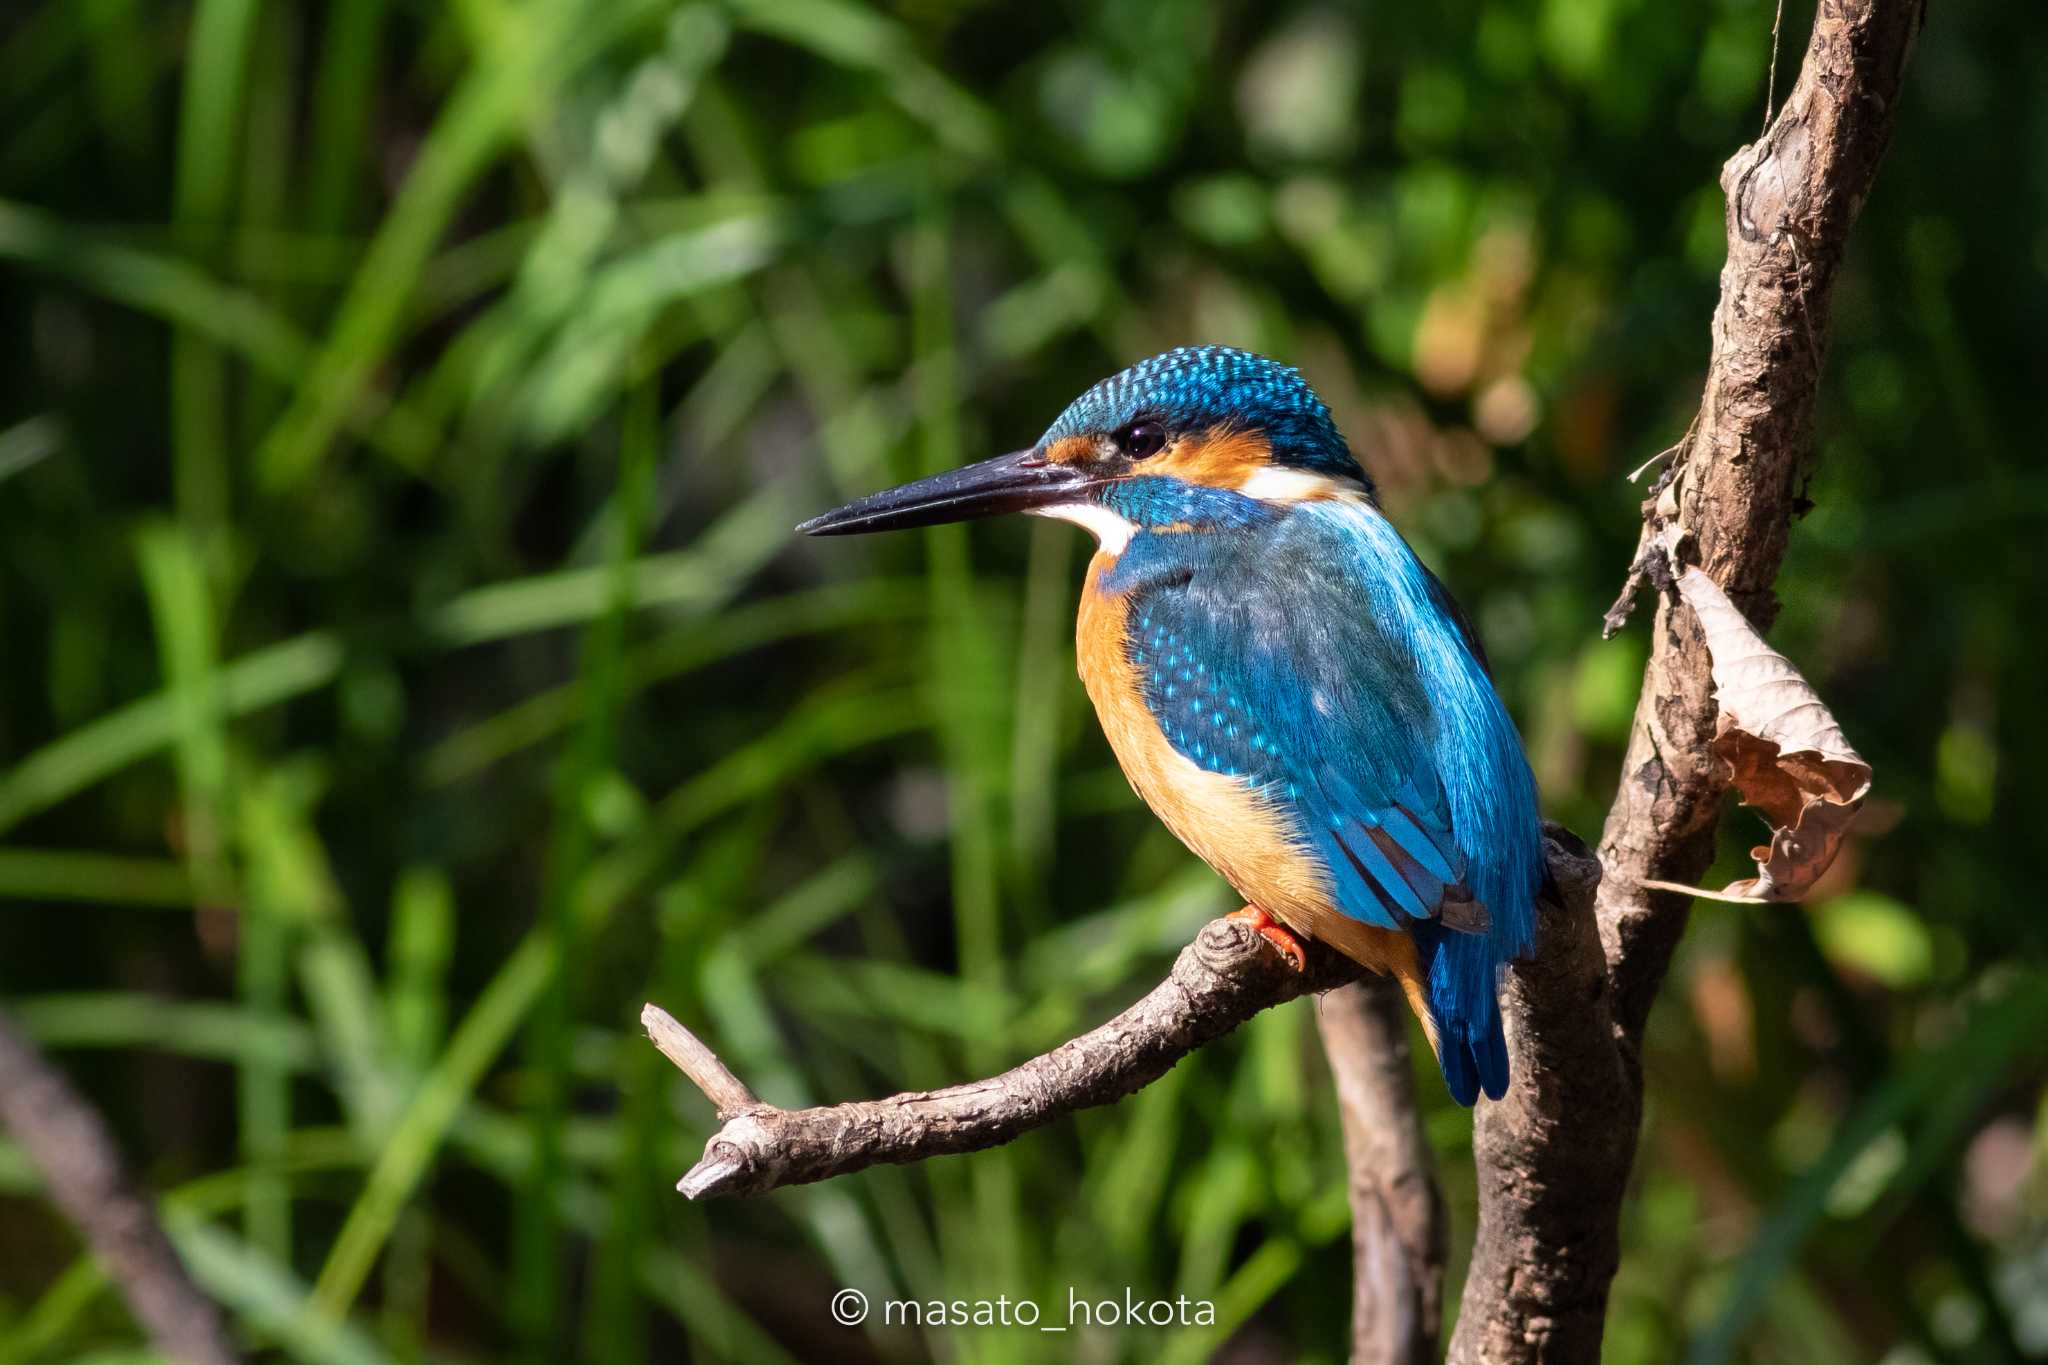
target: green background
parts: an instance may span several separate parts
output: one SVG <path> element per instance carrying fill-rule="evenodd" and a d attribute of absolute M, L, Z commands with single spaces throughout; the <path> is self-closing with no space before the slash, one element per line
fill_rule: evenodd
<path fill-rule="evenodd" d="M 1635 469 L 1679 438 L 1698 402 L 1722 248 L 1719 164 L 1763 124 L 1774 10 L 1760 0 L 1241 6 L 590 0 L 46 0 L 0 15 L 0 993 L 108 1114 L 199 1278 L 264 1358 L 318 1360 L 1341 1359 L 1350 1274 L 1339 1133 L 1307 1003 L 1272 1012 L 1134 1098 L 987 1153 L 700 1208 L 670 1190 L 711 1127 L 708 1109 L 636 1033 L 643 999 L 697 1027 L 766 1098 L 794 1104 L 932 1086 L 1002 1068 L 1100 1020 L 1148 986 L 1227 893 L 1128 793 L 1074 681 L 1070 625 L 1086 540 L 1047 522 L 800 544 L 790 525 L 859 491 L 1023 445 L 1086 383 L 1173 343 L 1233 342 L 1297 362 L 1330 402 L 1403 528 L 1478 621 L 1554 817 L 1597 836 L 1636 695 L 1645 631 L 1597 637 L 1637 537 Z M 1796 529 L 1774 641 L 1809 673 L 1878 774 L 1867 822 L 1807 908 L 1700 906 L 1649 1032 L 1650 1110 L 1610 1321 L 1612 1361 L 1989 1361 L 2048 1351 L 2048 922 L 2041 911 L 2048 480 L 2034 449 L 2048 299 L 2048 26 L 2038 5 L 1935 3 L 1885 165 L 1839 285 L 1810 513 Z M 0 1362 L 133 1358 L 139 1338 L 11 1147 L 0 1144 Z M 841 1285 L 882 1298 L 1194 1296 L 1217 1304 L 1213 1331 L 845 1330 L 825 1313 Z M 1472 1227 L 1469 1116 L 1421 1083 L 1453 1215 L 1453 1288 Z M 1715 883 L 1738 874 L 1760 825 L 1733 813 Z M 1777 80 L 1790 87 L 1811 9 L 1793 5 Z"/>

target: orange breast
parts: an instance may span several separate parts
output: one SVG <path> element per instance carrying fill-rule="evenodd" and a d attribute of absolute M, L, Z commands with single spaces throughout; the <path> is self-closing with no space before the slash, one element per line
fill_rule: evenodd
<path fill-rule="evenodd" d="M 1207 770 L 1174 749 L 1144 703 L 1141 682 L 1128 653 L 1127 600 L 1101 590 L 1100 579 L 1115 559 L 1099 552 L 1091 562 L 1077 622 L 1077 668 L 1112 748 L 1135 791 L 1181 841 L 1229 882 L 1249 903 L 1268 912 L 1299 933 L 1330 944 L 1370 969 L 1397 975 L 1424 1023 L 1419 965 L 1413 941 L 1406 933 L 1369 926 L 1340 912 L 1331 898 L 1329 878 L 1318 860 L 1294 838 L 1288 818 L 1241 780 Z"/>

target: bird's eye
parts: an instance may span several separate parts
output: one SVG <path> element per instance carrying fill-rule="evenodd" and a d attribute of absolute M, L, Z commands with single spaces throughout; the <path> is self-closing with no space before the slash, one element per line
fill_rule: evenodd
<path fill-rule="evenodd" d="M 1166 433 L 1159 423 L 1148 421 L 1141 421 L 1131 424 L 1117 433 L 1115 438 L 1118 446 L 1123 453 L 1133 459 L 1144 459 L 1156 454 L 1166 445 Z"/>

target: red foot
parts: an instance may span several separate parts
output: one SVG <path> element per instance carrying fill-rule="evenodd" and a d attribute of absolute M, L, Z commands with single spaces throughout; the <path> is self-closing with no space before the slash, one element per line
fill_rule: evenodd
<path fill-rule="evenodd" d="M 1297 972 L 1307 971 L 1307 963 L 1305 951 L 1299 939 L 1287 928 L 1262 909 L 1252 906 L 1247 906 L 1224 917 L 1244 921 L 1258 934 L 1272 944 L 1286 957 Z"/>

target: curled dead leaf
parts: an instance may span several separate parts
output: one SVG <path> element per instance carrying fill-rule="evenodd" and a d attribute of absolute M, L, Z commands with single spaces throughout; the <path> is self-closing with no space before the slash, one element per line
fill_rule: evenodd
<path fill-rule="evenodd" d="M 1759 810 L 1772 829 L 1770 844 L 1752 849 L 1759 875 L 1732 883 L 1720 892 L 1654 882 L 1645 885 L 1723 900 L 1750 903 L 1797 901 L 1807 894 L 1836 857 L 1846 832 L 1870 789 L 1873 771 L 1852 746 L 1819 696 L 1785 657 L 1769 647 L 1713 580 L 1696 567 L 1688 567 L 1678 579 L 1678 589 L 1699 620 L 1709 648 L 1719 714 L 1713 748 L 1745 804 Z"/>

